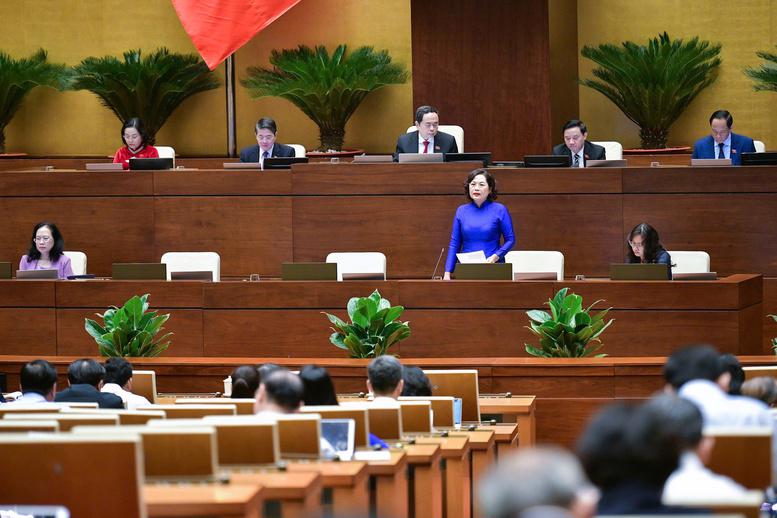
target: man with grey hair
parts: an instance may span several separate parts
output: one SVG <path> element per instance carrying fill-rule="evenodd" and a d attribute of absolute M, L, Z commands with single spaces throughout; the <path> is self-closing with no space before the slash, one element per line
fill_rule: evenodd
<path fill-rule="evenodd" d="M 367 385 L 368 391 L 374 395 L 375 401 L 383 400 L 384 401 L 397 399 L 401 393 L 404 385 L 402 374 L 403 370 L 402 365 L 396 357 L 388 355 L 382 355 L 372 360 L 368 366 L 368 376 Z"/>
<path fill-rule="evenodd" d="M 557 447 L 539 447 L 522 449 L 496 464 L 483 478 L 478 489 L 479 502 L 483 517 L 488 518 L 528 518 L 538 516 L 546 517 L 591 518 L 594 514 L 596 507 L 596 492 L 586 477 L 577 458 L 569 452 Z"/>

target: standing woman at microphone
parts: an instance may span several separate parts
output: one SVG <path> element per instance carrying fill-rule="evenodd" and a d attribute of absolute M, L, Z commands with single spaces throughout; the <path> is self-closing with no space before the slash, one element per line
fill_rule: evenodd
<path fill-rule="evenodd" d="M 462 252 L 472 252 L 483 251 L 489 263 L 504 262 L 504 257 L 512 248 L 515 242 L 515 237 L 512 220 L 506 207 L 502 204 L 494 201 L 497 197 L 496 181 L 488 169 L 476 169 L 469 173 L 465 187 L 465 192 L 470 203 L 458 206 L 454 218 L 443 280 L 450 280 L 457 260 L 456 254 Z"/>

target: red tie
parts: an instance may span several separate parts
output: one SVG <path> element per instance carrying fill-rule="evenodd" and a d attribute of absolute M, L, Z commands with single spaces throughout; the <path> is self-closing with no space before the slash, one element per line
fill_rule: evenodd
<path fill-rule="evenodd" d="M 428 152 L 428 148 L 429 142 L 428 140 L 424 140 L 423 145 L 424 143 L 424 148 L 423 153 L 427 154 Z"/>

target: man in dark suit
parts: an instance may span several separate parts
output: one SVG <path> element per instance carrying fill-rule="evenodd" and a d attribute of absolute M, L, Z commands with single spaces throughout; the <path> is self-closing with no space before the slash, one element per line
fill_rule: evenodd
<path fill-rule="evenodd" d="M 403 135 L 398 138 L 393 161 L 398 161 L 398 153 L 458 153 L 458 148 L 455 139 L 452 135 L 438 131 L 439 123 L 438 110 L 434 107 L 425 105 L 418 108 L 415 114 L 415 125 L 417 130 Z"/>
<path fill-rule="evenodd" d="M 733 124 L 733 116 L 726 110 L 718 110 L 713 113 L 709 120 L 712 134 L 696 141 L 693 152 L 692 158 L 713 159 L 730 158 L 732 165 L 741 165 L 741 152 L 755 152 L 754 142 L 751 138 L 731 132 L 731 128 Z"/>
<path fill-rule="evenodd" d="M 100 408 L 113 408 L 124 409 L 124 404 L 122 399 L 114 394 L 100 392 L 106 372 L 103 366 L 93 359 L 84 358 L 72 362 L 68 368 L 68 374 L 69 388 L 57 393 L 55 397 L 55 402 L 97 402 Z"/>
<path fill-rule="evenodd" d="M 592 143 L 586 140 L 588 134 L 586 125 L 581 120 L 570 120 L 562 128 L 564 140 L 564 144 L 560 144 L 555 146 L 552 151 L 552 155 L 565 155 L 570 157 L 570 163 L 571 167 L 585 167 L 588 160 L 605 160 L 606 156 L 605 149 L 601 146 Z"/>
<path fill-rule="evenodd" d="M 250 146 L 242 149 L 240 153 L 240 161 L 254 163 L 258 162 L 263 165 L 264 158 L 273 157 L 295 157 L 295 150 L 290 146 L 282 144 L 276 142 L 277 132 L 277 127 L 275 121 L 269 118 L 261 118 L 256 124 L 255 129 L 255 133 L 257 141 L 257 145 Z"/>

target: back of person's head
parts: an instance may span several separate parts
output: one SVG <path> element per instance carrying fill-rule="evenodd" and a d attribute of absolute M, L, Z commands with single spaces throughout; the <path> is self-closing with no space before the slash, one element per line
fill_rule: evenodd
<path fill-rule="evenodd" d="M 105 383 L 113 383 L 123 387 L 132 378 L 133 372 L 132 364 L 123 358 L 117 357 L 111 357 L 106 360 L 104 364 L 105 372 Z"/>
<path fill-rule="evenodd" d="M 727 372 L 730 374 L 730 378 L 727 392 L 732 395 L 741 395 L 741 389 L 745 379 L 745 375 L 744 370 L 736 356 L 732 354 L 727 353 L 720 355 L 719 359 L 721 372 Z"/>
<path fill-rule="evenodd" d="M 741 394 L 761 401 L 770 406 L 772 406 L 777 400 L 777 381 L 772 376 L 761 376 L 745 381 L 742 385 L 741 390 Z"/>
<path fill-rule="evenodd" d="M 76 384 L 88 384 L 97 387 L 105 376 L 105 368 L 98 362 L 93 359 L 87 358 L 83 358 L 75 361 L 70 364 L 68 368 L 68 379 L 71 385 Z"/>
<path fill-rule="evenodd" d="M 236 368 L 231 374 L 232 386 L 231 398 L 253 398 L 259 386 L 260 380 L 260 376 L 256 367 L 249 365 L 244 365 Z"/>
<path fill-rule="evenodd" d="M 664 376 L 666 381 L 676 390 L 689 381 L 701 379 L 716 382 L 723 372 L 719 359 L 719 353 L 711 345 L 695 345 L 681 348 L 674 352 L 668 359 L 664 367 Z"/>
<path fill-rule="evenodd" d="M 20 379 L 21 391 L 24 393 L 36 393 L 45 396 L 52 392 L 57 381 L 57 372 L 54 366 L 45 360 L 38 359 L 25 364 L 22 368 L 20 374 Z"/>
<path fill-rule="evenodd" d="M 430 380 L 424 373 L 422 369 L 416 366 L 403 366 L 402 377 L 404 383 L 401 395 L 404 396 L 427 397 L 432 396 L 432 386 Z"/>
<path fill-rule="evenodd" d="M 299 377 L 295 374 L 287 370 L 281 370 L 279 369 L 269 375 L 262 382 L 264 389 L 265 396 L 268 402 L 275 405 L 287 413 L 292 413 L 296 412 L 301 404 L 304 393 L 304 387 Z"/>
<path fill-rule="evenodd" d="M 592 419 L 578 441 L 577 451 L 588 477 L 595 485 L 604 490 L 632 482 L 637 482 L 656 488 L 662 487 L 668 477 L 677 467 L 681 450 L 678 442 L 664 422 L 661 413 L 648 405 L 639 406 L 616 403 L 605 408 Z"/>
<path fill-rule="evenodd" d="M 522 449 L 493 465 L 478 485 L 478 499 L 484 518 L 517 518 L 533 508 L 550 507 L 569 509 L 582 489 L 588 486 L 588 481 L 576 457 L 565 450 L 555 447 L 539 447 Z"/>
<path fill-rule="evenodd" d="M 402 381 L 402 365 L 394 356 L 386 355 L 382 355 L 372 360 L 368 366 L 368 380 L 372 390 L 375 395 L 385 396 L 392 395 Z"/>
<path fill-rule="evenodd" d="M 259 381 L 261 384 L 265 378 L 269 377 L 269 375 L 278 370 L 285 370 L 284 368 L 274 363 L 266 363 L 256 367 L 259 375 Z"/>
<path fill-rule="evenodd" d="M 299 376 L 304 386 L 304 404 L 308 406 L 331 405 L 337 405 L 338 403 L 336 394 L 333 383 L 329 374 L 325 368 L 314 365 L 306 365 L 301 370 Z"/>
<path fill-rule="evenodd" d="M 703 415 L 695 404 L 674 394 L 663 394 L 654 397 L 645 403 L 646 407 L 662 416 L 668 432 L 676 438 L 682 451 L 696 449 L 702 440 L 703 434 Z"/>

